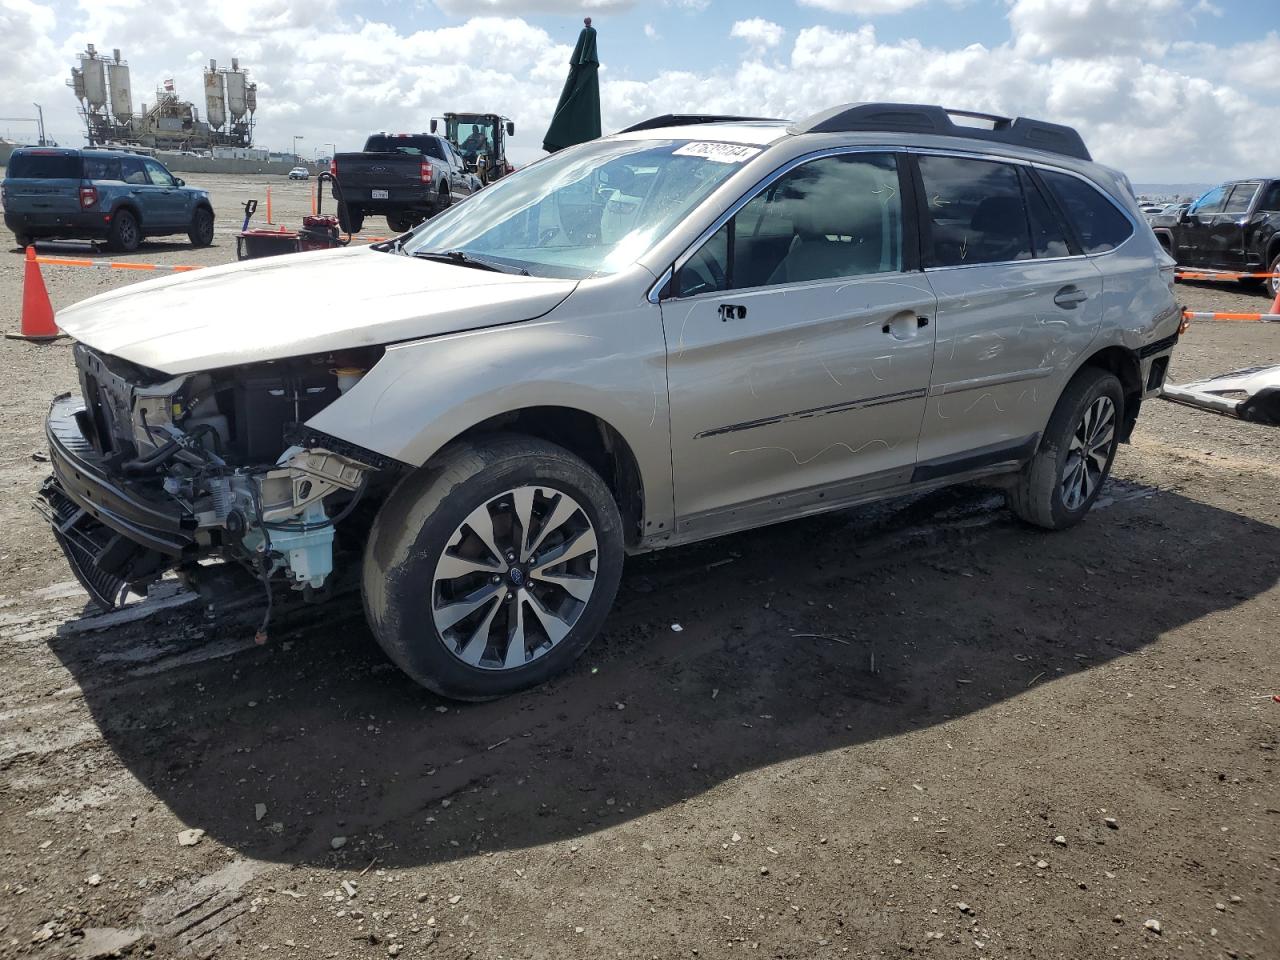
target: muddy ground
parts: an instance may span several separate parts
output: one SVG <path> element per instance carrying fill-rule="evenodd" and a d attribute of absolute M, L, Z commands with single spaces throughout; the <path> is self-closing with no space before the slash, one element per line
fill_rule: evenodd
<path fill-rule="evenodd" d="M 40 424 L 48 396 L 74 386 L 68 346 L 3 342 L 0 413 L 0 957 L 127 956 L 549 958 L 1014 956 L 1019 958 L 1280 957 L 1280 703 L 1280 587 L 1280 433 L 1161 402 L 1150 403 L 1098 510 L 1076 530 L 1048 536 L 1017 524 L 988 490 L 962 489 L 803 521 L 629 561 L 617 607 L 603 635 L 569 675 L 526 695 L 475 707 L 442 702 L 412 685 L 379 653 L 352 598 L 279 619 L 268 646 L 253 645 L 258 598 L 208 611 L 181 593 L 157 596 L 110 619 L 93 616 L 29 500 L 46 472 Z M 1280 326 L 1198 323 L 1175 354 L 1173 380 L 1280 360 Z M 149 242 L 133 262 L 214 263 L 231 259 L 239 199 L 262 192 L 265 180 L 208 177 L 222 219 L 213 249 Z M 138 277 L 49 267 L 45 275 L 56 306 Z M 1266 309 L 1264 297 L 1227 287 L 1181 285 L 1182 300 L 1197 309 Z M 17 327 L 22 258 L 0 252 L 0 325 Z M 295 224 L 308 205 L 305 185 L 271 181 L 275 219 Z"/>

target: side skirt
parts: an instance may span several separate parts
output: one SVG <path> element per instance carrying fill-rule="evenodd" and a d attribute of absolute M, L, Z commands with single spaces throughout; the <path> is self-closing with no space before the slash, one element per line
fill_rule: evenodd
<path fill-rule="evenodd" d="M 648 536 L 630 553 L 638 554 L 699 541 L 741 531 L 900 496 L 923 493 L 953 485 L 1015 473 L 1035 454 L 1040 438 L 1038 433 L 1026 438 L 919 464 L 908 475 L 905 468 L 816 488 L 793 492 L 680 518 L 673 534 Z"/>

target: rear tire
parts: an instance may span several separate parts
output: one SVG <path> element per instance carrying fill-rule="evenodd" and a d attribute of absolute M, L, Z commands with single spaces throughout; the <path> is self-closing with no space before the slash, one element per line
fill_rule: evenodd
<path fill-rule="evenodd" d="M 211 211 L 201 206 L 195 211 L 188 235 L 192 246 L 198 248 L 207 247 L 212 244 L 214 237 L 214 217 Z"/>
<path fill-rule="evenodd" d="M 389 229 L 398 234 L 407 232 L 420 222 L 420 218 L 413 214 L 398 214 L 400 215 L 389 214 L 386 218 Z"/>
<path fill-rule="evenodd" d="M 612 605 L 623 566 L 622 525 L 617 505 L 603 480 L 578 457 L 558 446 L 533 438 L 506 435 L 451 446 L 425 468 L 401 482 L 380 509 L 370 532 L 362 563 L 365 612 L 374 635 L 388 656 L 418 683 L 443 696 L 461 700 L 488 700 L 534 686 L 565 670 L 597 635 Z"/>
<path fill-rule="evenodd" d="M 1077 523 L 1088 513 L 1109 474 L 1117 448 L 1124 415 L 1124 394 L 1119 380 L 1110 372 L 1094 367 L 1085 367 L 1066 386 L 1056 406 L 1034 457 L 1026 466 L 1008 495 L 1009 506 L 1015 514 L 1028 523 L 1050 530 L 1063 530 Z"/>
<path fill-rule="evenodd" d="M 137 250 L 141 242 L 141 233 L 136 216 L 130 210 L 122 209 L 114 214 L 107 239 L 107 246 L 110 251 L 128 253 Z"/>
<path fill-rule="evenodd" d="M 347 234 L 357 233 L 363 228 L 364 216 L 363 211 L 351 209 L 346 203 L 338 203 L 337 208 L 337 213 L 340 229 Z"/>

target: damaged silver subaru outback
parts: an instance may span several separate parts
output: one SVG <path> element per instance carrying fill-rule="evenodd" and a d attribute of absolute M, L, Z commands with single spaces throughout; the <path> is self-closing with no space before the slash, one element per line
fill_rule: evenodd
<path fill-rule="evenodd" d="M 360 581 L 370 628 L 391 658 L 421 684 L 455 699 L 492 698 L 538 683 L 570 665 L 603 626 L 627 555 L 904 493 L 975 480 L 1004 487 L 1013 512 L 1041 528 L 1065 529 L 1088 512 L 1145 399 L 1158 393 L 1180 331 L 1171 267 L 1120 175 L 1094 163 L 1075 130 L 1033 120 L 966 115 L 963 126 L 941 107 L 859 103 L 795 122 L 666 116 L 545 158 L 389 243 L 238 263 L 115 290 L 60 312 L 58 324 L 74 337 L 81 395 L 55 399 L 46 427 L 54 469 L 41 494 L 55 533 L 83 586 L 105 607 L 172 571 L 196 584 L 221 562 L 244 571 L 246 589 L 293 590 L 313 600 Z"/>

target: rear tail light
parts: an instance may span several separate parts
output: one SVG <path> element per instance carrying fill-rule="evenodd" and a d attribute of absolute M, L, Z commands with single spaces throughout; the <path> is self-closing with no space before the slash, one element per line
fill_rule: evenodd
<path fill-rule="evenodd" d="M 95 187 L 91 185 L 82 185 L 79 192 L 80 202 L 82 209 L 89 209 L 96 205 L 98 201 L 98 193 Z"/>
<path fill-rule="evenodd" d="M 331 159 L 329 166 L 329 172 L 332 177 L 337 177 L 338 170 L 336 161 L 336 157 L 335 159 Z"/>
<path fill-rule="evenodd" d="M 431 164 L 423 160 L 420 164 L 420 180 L 424 183 L 430 183 L 432 179 L 433 169 Z"/>

